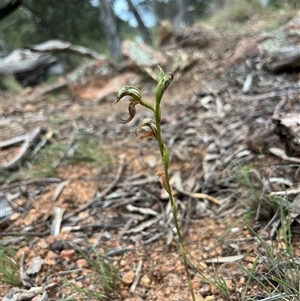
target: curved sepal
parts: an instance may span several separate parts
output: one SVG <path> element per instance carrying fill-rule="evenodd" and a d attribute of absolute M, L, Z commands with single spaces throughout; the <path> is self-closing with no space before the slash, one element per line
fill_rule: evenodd
<path fill-rule="evenodd" d="M 129 104 L 128 108 L 129 114 L 129 118 L 126 120 L 121 119 L 121 123 L 124 124 L 129 123 L 134 117 L 136 113 L 135 105 L 139 103 L 132 101 Z"/>

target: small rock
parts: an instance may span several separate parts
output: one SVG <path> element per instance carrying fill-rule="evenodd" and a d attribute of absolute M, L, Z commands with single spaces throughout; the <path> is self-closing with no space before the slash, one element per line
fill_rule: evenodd
<path fill-rule="evenodd" d="M 45 265 L 49 265 L 51 266 L 55 264 L 56 263 L 56 259 L 58 256 L 55 252 L 51 251 L 48 251 L 44 259 L 44 263 Z"/>
<path fill-rule="evenodd" d="M 49 248 L 49 244 L 50 243 L 46 242 L 46 240 L 42 239 L 40 239 L 37 244 L 41 249 L 48 249 Z"/>
<path fill-rule="evenodd" d="M 76 252 L 74 251 L 76 250 L 70 249 L 66 250 L 62 250 L 60 253 L 61 260 L 62 259 L 63 259 L 67 261 L 71 261 L 74 257 Z"/>
<path fill-rule="evenodd" d="M 88 267 L 88 263 L 86 259 L 78 259 L 76 262 L 76 266 L 79 268 L 86 268 Z"/>
<path fill-rule="evenodd" d="M 166 288 L 164 292 L 164 293 L 165 296 L 169 296 L 171 293 L 171 289 L 170 288 Z"/>
<path fill-rule="evenodd" d="M 15 259 L 18 261 L 24 252 L 25 257 L 27 257 L 27 256 L 30 252 L 31 251 L 29 247 L 27 246 L 20 248 L 17 252 L 15 256 Z"/>
<path fill-rule="evenodd" d="M 232 292 L 234 290 L 232 280 L 230 279 L 225 279 L 226 287 L 227 285 L 228 290 Z"/>
<path fill-rule="evenodd" d="M 205 297 L 211 294 L 211 286 L 208 284 L 204 284 L 200 287 L 199 292 L 203 297 Z"/>
<path fill-rule="evenodd" d="M 34 275 L 40 272 L 41 269 L 44 262 L 42 258 L 39 256 L 32 258 L 29 266 L 26 271 L 27 274 L 30 275 Z"/>
<path fill-rule="evenodd" d="M 76 287 L 81 288 L 83 288 L 83 283 L 79 281 L 78 281 L 75 283 Z"/>
<path fill-rule="evenodd" d="M 63 250 L 64 246 L 64 241 L 60 240 L 56 240 L 58 241 L 54 241 L 50 246 L 50 249 L 55 252 L 61 252 Z"/>
<path fill-rule="evenodd" d="M 36 107 L 31 104 L 27 104 L 26 106 L 25 104 L 24 111 L 25 112 L 34 112 L 36 109 Z"/>
<path fill-rule="evenodd" d="M 132 270 L 127 272 L 123 275 L 121 282 L 123 282 L 121 283 L 127 286 L 129 286 L 134 280 L 135 276 L 135 272 Z"/>
<path fill-rule="evenodd" d="M 212 294 L 211 296 L 207 296 L 204 300 L 205 301 L 214 301 L 215 299 L 215 298 Z"/>
<path fill-rule="evenodd" d="M 247 256 L 245 259 L 246 261 L 250 263 L 254 263 L 257 259 L 254 257 Z"/>
<path fill-rule="evenodd" d="M 80 212 L 78 215 L 78 216 L 80 219 L 84 219 L 88 217 L 89 217 L 89 211 L 85 210 L 87 211 Z"/>
<path fill-rule="evenodd" d="M 140 285 L 145 288 L 150 288 L 151 286 L 151 282 L 150 278 L 146 275 L 143 275 L 140 280 Z"/>
<path fill-rule="evenodd" d="M 21 213 L 14 213 L 10 216 L 9 220 L 12 222 L 15 221 L 20 217 Z"/>
<path fill-rule="evenodd" d="M 123 299 L 128 298 L 130 294 L 129 293 L 127 290 L 122 290 L 121 293 L 120 293 Z"/>
<path fill-rule="evenodd" d="M 240 283 L 240 284 L 244 285 L 246 281 L 245 277 L 241 277 L 239 281 Z"/>
<path fill-rule="evenodd" d="M 200 280 L 196 275 L 192 281 L 192 286 L 194 291 L 198 290 L 198 289 L 200 285 Z"/>

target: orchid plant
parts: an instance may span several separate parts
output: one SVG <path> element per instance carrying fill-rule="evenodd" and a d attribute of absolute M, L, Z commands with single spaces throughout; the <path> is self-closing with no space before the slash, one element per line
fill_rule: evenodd
<path fill-rule="evenodd" d="M 142 105 L 153 112 L 153 118 L 145 118 L 136 130 L 135 133 L 138 138 L 142 140 L 146 140 L 150 138 L 153 138 L 157 140 L 163 165 L 163 171 L 156 172 L 162 186 L 165 189 L 169 196 L 174 223 L 178 237 L 179 247 L 183 260 L 188 281 L 189 291 L 190 291 L 192 300 L 196 301 L 192 286 L 191 277 L 189 272 L 187 255 L 177 217 L 177 205 L 173 195 L 170 183 L 169 171 L 170 157 L 169 151 L 166 145 L 163 141 L 161 131 L 161 103 L 162 97 L 171 82 L 173 78 L 173 74 L 165 74 L 163 70 L 158 66 L 158 70 L 156 94 L 154 106 L 142 99 L 142 95 L 140 90 L 133 86 L 124 86 L 120 88 L 117 94 L 117 99 L 114 104 L 118 103 L 121 99 L 129 101 L 128 112 L 129 110 L 129 118 L 125 120 L 121 120 L 121 123 L 125 124 L 130 122 L 134 117 L 136 113 L 136 105 Z M 139 130 L 143 129 L 143 131 Z"/>

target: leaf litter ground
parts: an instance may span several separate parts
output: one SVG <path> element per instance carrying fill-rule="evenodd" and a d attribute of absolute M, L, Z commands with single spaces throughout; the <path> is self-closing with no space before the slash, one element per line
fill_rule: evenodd
<path fill-rule="evenodd" d="M 134 120 L 123 126 L 118 119 L 127 117 L 127 103 L 111 106 L 115 99 L 116 91 L 98 99 L 85 100 L 67 91 L 43 97 L 33 103 L 25 100 L 37 92 L 33 89 L 24 91 L 22 96 L 5 95 L 1 115 L 5 116 L 2 128 L 2 140 L 24 134 L 41 125 L 46 146 L 60 144 L 58 155 L 42 157 L 42 164 L 36 165 L 28 159 L 19 168 L 6 174 L 17 180 L 1 186 L 2 196 L 13 201 L 13 214 L 1 224 L 1 243 L 17 249 L 16 262 L 24 255 L 24 268 L 28 268 L 37 256 L 43 260 L 42 268 L 29 275 L 35 286 L 47 287 L 48 300 L 53 300 L 73 296 L 77 300 L 88 300 L 86 296 L 74 291 L 66 282 L 89 291 L 97 291 L 98 279 L 89 263 L 77 248 L 93 257 L 92 247 L 120 270 L 119 280 L 110 300 L 189 300 L 184 269 L 176 242 L 168 201 L 155 175 L 161 168 L 155 141 L 140 142 L 133 132 L 144 117 L 150 117 L 148 112 L 140 108 Z M 196 45 L 179 48 L 171 45 L 165 52 L 177 58 L 164 69 L 175 70 L 175 78 L 163 99 L 163 134 L 172 154 L 171 170 L 173 187 L 179 210 L 179 216 L 191 262 L 203 276 L 194 273 L 193 286 L 199 300 L 240 300 L 244 294 L 255 299 L 269 296 L 257 284 L 247 286 L 247 275 L 241 267 L 251 270 L 256 261 L 264 256 L 261 245 L 255 236 L 240 222 L 247 208 L 248 196 L 241 184 L 241 169 L 246 166 L 258 170 L 262 179 L 271 182 L 270 193 L 295 188 L 299 182 L 299 162 L 283 159 L 273 149 L 284 150 L 284 144 L 275 133 L 271 118 L 274 114 L 296 112 L 300 113 L 299 88 L 299 72 L 274 74 L 255 67 L 263 58 L 259 52 L 254 55 L 233 53 L 243 36 L 229 36 L 227 40 L 216 41 L 200 50 Z M 281 238 L 272 232 L 272 215 L 258 221 L 250 218 L 249 223 L 269 245 Z M 155 83 L 151 78 L 137 83 L 149 103 L 155 93 Z M 55 206 L 64 211 L 59 235 L 51 235 Z M 300 256 L 299 227 L 296 217 L 293 227 L 292 245 L 295 258 Z M 1 163 L 8 161 L 19 148 L 1 149 Z M 253 84 L 249 94 L 241 93 L 248 74 L 253 74 Z M 259 276 L 269 272 L 262 264 L 254 269 Z M 226 290 L 222 292 L 215 284 L 217 279 L 224 280 Z M 50 181 L 46 168 L 58 162 Z M 87 84 L 81 94 L 85 96 L 96 88 Z M 0 296 L 4 296 L 11 287 L 0 285 Z M 35 172 L 36 183 L 28 171 L 30 163 Z M 126 72 L 126 81 L 137 81 L 136 72 L 130 78 Z M 131 284 L 136 277 L 140 277 L 136 288 Z M 83 151 L 75 150 L 83 140 Z M 96 81 L 91 77 L 86 79 L 88 83 Z M 277 244 L 278 251 L 286 246 Z M 64 151 L 66 155 L 58 161 Z M 223 34 L 216 31 L 218 38 Z M 122 83 L 122 73 L 118 79 Z M 86 141 L 94 141 L 90 146 Z M 141 263 L 140 273 L 136 273 Z M 260 206 L 255 202 L 249 205 Z"/>

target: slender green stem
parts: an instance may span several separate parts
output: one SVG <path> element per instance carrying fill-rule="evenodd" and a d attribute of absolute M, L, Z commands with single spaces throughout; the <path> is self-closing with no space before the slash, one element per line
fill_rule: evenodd
<path fill-rule="evenodd" d="M 180 251 L 184 262 L 185 271 L 187 276 L 189 290 L 191 294 L 192 298 L 193 301 L 196 301 L 195 296 L 192 285 L 191 276 L 188 267 L 188 262 L 187 257 L 186 250 L 183 243 L 183 239 L 180 228 L 178 223 L 177 214 L 177 208 L 176 203 L 173 197 L 172 190 L 169 183 L 169 175 L 168 170 L 166 167 L 164 171 L 165 172 L 166 188 L 166 190 L 169 195 L 170 202 L 171 204 L 171 208 L 173 216 L 173 219 L 176 230 L 178 236 L 179 244 Z"/>
<path fill-rule="evenodd" d="M 165 183 L 166 187 L 164 187 L 169 195 L 169 199 L 171 204 L 171 208 L 173 216 L 173 219 L 176 230 L 178 236 L 180 252 L 183 259 L 185 270 L 187 277 L 189 290 L 191 294 L 193 301 L 196 301 L 192 285 L 191 276 L 189 272 L 188 266 L 188 262 L 185 248 L 183 243 L 183 239 L 179 225 L 177 217 L 177 208 L 176 203 L 173 197 L 172 189 L 170 185 L 170 180 L 168 168 L 168 164 L 163 163 L 165 176 Z M 166 146 L 163 142 L 161 135 L 161 125 L 160 127 L 161 116 L 160 101 L 156 101 L 155 114 L 155 118 L 157 130 L 157 138 L 162 160 L 165 150 Z"/>
<path fill-rule="evenodd" d="M 168 167 L 170 162 L 164 162 L 164 157 L 165 153 L 168 153 L 167 146 L 164 144 L 161 133 L 161 108 L 160 106 L 161 100 L 164 90 L 161 90 L 161 93 L 157 93 L 155 103 L 154 114 L 157 131 L 157 135 L 156 139 L 158 142 L 161 155 L 162 163 L 164 167 L 165 181 L 165 187 L 164 187 L 168 194 L 171 205 L 172 215 L 173 213 L 173 219 L 176 230 L 178 236 L 180 253 L 183 259 L 185 270 L 187 277 L 189 290 L 193 301 L 196 301 L 195 296 L 192 285 L 191 276 L 189 272 L 188 265 L 186 250 L 183 243 L 183 239 L 179 225 L 177 217 L 177 208 L 176 203 L 173 197 L 172 189 L 170 185 L 170 180 Z M 169 161 L 169 157 L 168 160 Z"/>
<path fill-rule="evenodd" d="M 141 99 L 140 101 L 140 105 L 141 105 L 153 111 L 154 113 L 154 108 L 147 102 Z"/>
<path fill-rule="evenodd" d="M 156 100 L 155 105 L 155 113 L 154 111 L 156 125 L 157 129 L 157 138 L 156 138 L 158 142 L 161 155 L 161 158 L 163 158 L 164 148 L 164 144 L 161 135 L 161 114 L 160 101 Z"/>

